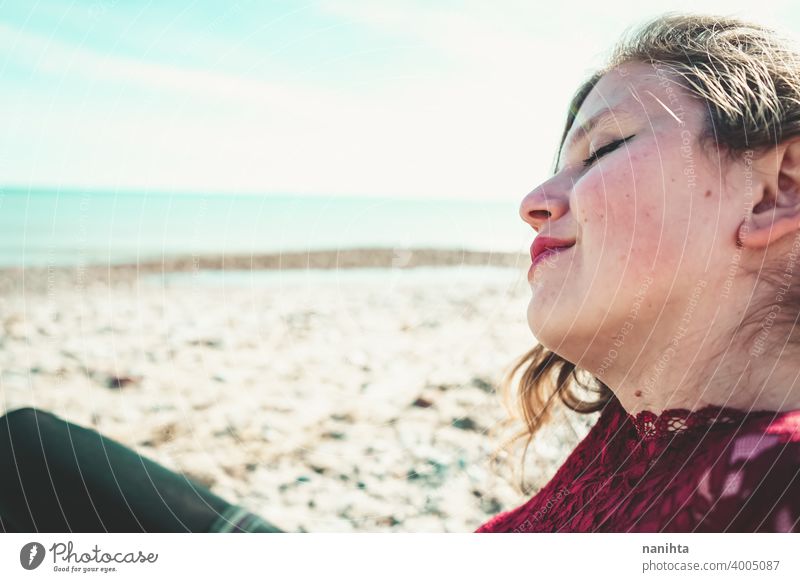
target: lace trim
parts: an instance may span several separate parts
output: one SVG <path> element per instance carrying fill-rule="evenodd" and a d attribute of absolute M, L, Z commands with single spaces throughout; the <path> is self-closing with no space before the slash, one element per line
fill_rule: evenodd
<path fill-rule="evenodd" d="M 753 414 L 740 410 L 710 405 L 695 411 L 684 409 L 668 409 L 657 415 L 650 411 L 641 411 L 634 416 L 628 415 L 629 420 L 633 423 L 640 438 L 648 440 L 668 436 L 673 436 L 677 433 L 681 433 L 718 424 L 724 425 L 742 422 L 746 417 Z"/>

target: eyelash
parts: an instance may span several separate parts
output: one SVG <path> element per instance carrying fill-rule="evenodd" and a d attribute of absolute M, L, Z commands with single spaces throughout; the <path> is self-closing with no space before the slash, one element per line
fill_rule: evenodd
<path fill-rule="evenodd" d="M 583 166 L 588 167 L 598 159 L 604 155 L 614 150 L 622 144 L 633 137 L 635 137 L 632 135 L 625 138 L 615 140 L 599 148 L 588 157 L 587 159 L 583 160 Z"/>

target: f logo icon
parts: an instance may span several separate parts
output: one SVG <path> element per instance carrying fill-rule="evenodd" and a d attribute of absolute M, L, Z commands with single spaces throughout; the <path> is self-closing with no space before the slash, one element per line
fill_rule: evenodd
<path fill-rule="evenodd" d="M 35 542 L 30 542 L 23 546 L 20 552 L 20 562 L 23 568 L 27 570 L 32 570 L 38 567 L 43 562 L 45 555 L 45 549 L 42 544 Z"/>

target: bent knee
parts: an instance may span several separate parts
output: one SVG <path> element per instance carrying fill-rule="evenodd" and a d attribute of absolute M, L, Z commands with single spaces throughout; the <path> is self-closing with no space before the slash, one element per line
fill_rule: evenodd
<path fill-rule="evenodd" d="M 32 430 L 37 430 L 38 425 L 56 418 L 55 415 L 44 410 L 33 407 L 23 407 L 8 412 L 4 415 L 0 417 L 0 431 L 13 433 L 26 432 Z"/>

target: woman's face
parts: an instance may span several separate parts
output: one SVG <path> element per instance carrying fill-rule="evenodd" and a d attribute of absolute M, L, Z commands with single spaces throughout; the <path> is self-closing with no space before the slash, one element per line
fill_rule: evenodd
<path fill-rule="evenodd" d="M 667 72 L 647 63 L 633 62 L 604 74 L 585 99 L 564 142 L 556 173 L 524 197 L 520 209 L 521 217 L 535 229 L 539 236 L 575 241 L 574 245 L 545 258 L 528 274 L 532 295 L 528 311 L 528 324 L 539 342 L 574 363 L 597 374 L 599 367 L 630 364 L 644 345 L 669 342 L 671 334 L 694 305 L 712 305 L 720 300 L 718 292 L 731 262 L 743 210 L 733 199 L 741 194 L 724 188 L 718 159 L 710 160 L 697 141 L 705 125 L 705 105 L 684 92 Z M 585 133 L 580 127 L 605 111 L 605 115 Z M 626 140 L 612 149 L 603 147 L 620 139 Z M 586 161 L 594 151 L 600 158 Z"/>

